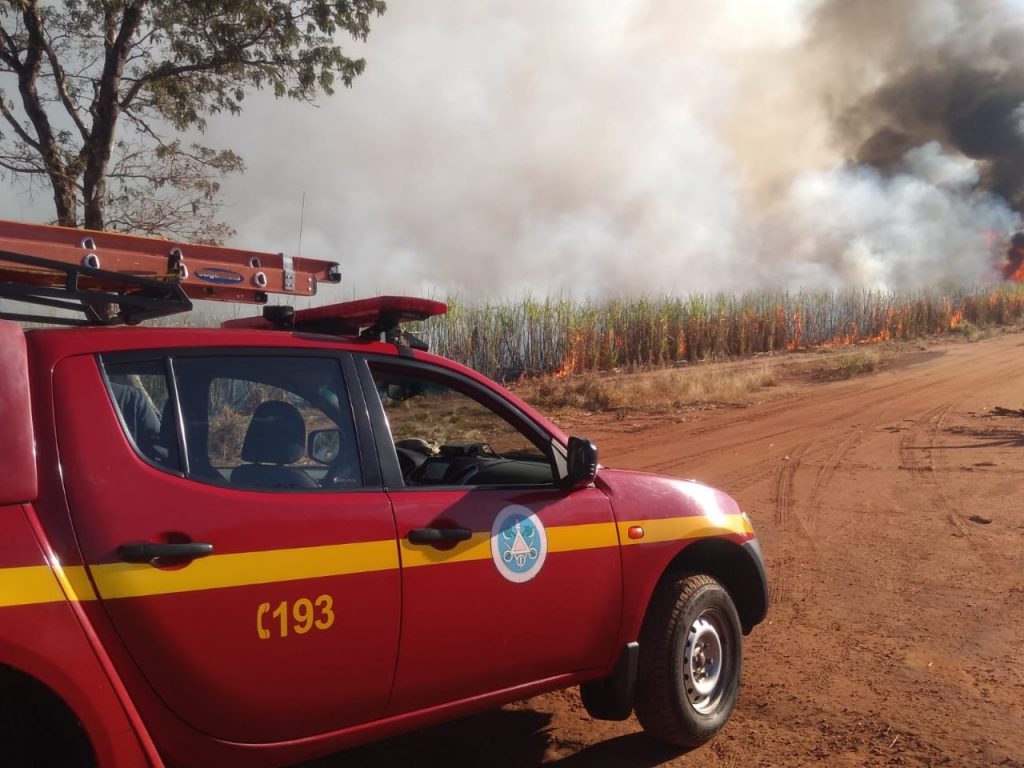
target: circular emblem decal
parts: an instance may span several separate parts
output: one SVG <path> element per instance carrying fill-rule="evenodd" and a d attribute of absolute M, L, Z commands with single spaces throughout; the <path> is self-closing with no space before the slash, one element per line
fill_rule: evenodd
<path fill-rule="evenodd" d="M 492 526 L 491 537 L 491 546 L 492 558 L 498 571 L 505 579 L 517 583 L 525 582 L 534 578 L 541 570 L 546 559 L 547 545 L 546 533 L 543 525 L 538 516 L 529 509 L 520 505 L 510 505 L 499 512 Z"/>

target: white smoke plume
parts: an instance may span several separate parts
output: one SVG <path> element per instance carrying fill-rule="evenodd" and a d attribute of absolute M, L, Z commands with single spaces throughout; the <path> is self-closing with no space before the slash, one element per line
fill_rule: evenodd
<path fill-rule="evenodd" d="M 771 252 L 785 254 L 780 266 L 786 283 L 841 288 L 851 286 L 884 289 L 947 285 L 969 285 L 996 279 L 987 234 L 1011 232 L 1020 220 L 999 197 L 976 190 L 979 174 L 975 164 L 960 157 L 945 156 L 934 141 L 905 153 L 905 170 L 887 176 L 872 167 L 861 165 L 820 172 L 807 172 L 795 178 L 780 207 L 775 208 L 767 229 L 771 234 Z"/>
<path fill-rule="evenodd" d="M 393 2 L 358 52 L 369 64 L 354 86 L 313 107 L 251 97 L 242 117 L 215 120 L 203 141 L 236 149 L 246 158 L 248 173 L 225 184 L 227 220 L 239 231 L 233 245 L 294 252 L 298 246 L 301 201 L 305 195 L 302 255 L 341 260 L 346 279 L 331 299 L 399 291 L 480 298 L 562 294 L 593 296 L 867 286 L 901 288 L 983 280 L 991 273 L 988 233 L 1008 234 L 1020 225 L 1013 167 L 1024 156 L 1021 0 L 628 0 L 539 2 L 518 0 Z M 1009 130 L 975 132 L 997 109 Z"/>

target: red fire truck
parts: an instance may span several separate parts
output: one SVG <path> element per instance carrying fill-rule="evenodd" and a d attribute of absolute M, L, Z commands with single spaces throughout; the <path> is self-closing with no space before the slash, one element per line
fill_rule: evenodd
<path fill-rule="evenodd" d="M 579 685 L 586 708 L 596 718 L 625 719 L 633 712 L 653 737 L 682 747 L 702 744 L 724 727 L 738 698 L 742 637 L 765 617 L 768 601 L 763 562 L 750 520 L 728 495 L 700 483 L 601 467 L 589 440 L 568 436 L 520 399 L 474 371 L 432 354 L 402 324 L 442 313 L 445 305 L 427 300 L 384 297 L 305 309 L 266 305 L 262 316 L 208 328 L 138 326 L 145 321 L 190 309 L 193 298 L 265 304 L 270 293 L 304 298 L 340 278 L 336 263 L 103 233 L 0 222 L 0 478 L 0 753 L 6 766 L 283 765 L 555 689 Z M 73 326 L 25 330 L 25 323 Z"/>

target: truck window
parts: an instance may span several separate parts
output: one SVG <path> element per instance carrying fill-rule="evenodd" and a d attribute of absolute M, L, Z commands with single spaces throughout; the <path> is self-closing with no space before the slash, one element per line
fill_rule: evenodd
<path fill-rule="evenodd" d="M 123 428 L 137 452 L 152 462 L 175 470 L 179 469 L 177 436 L 174 427 L 174 419 L 169 403 L 165 363 L 159 359 L 129 363 L 117 362 L 106 363 L 104 367 L 107 377 L 108 390 L 115 405 Z"/>
<path fill-rule="evenodd" d="M 138 452 L 157 464 L 180 468 L 192 479 L 251 490 L 280 491 L 357 488 L 363 486 L 352 413 L 337 359 L 290 356 L 170 356 L 175 388 L 169 388 L 166 375 L 153 369 L 166 367 L 164 362 L 131 363 L 122 361 L 106 366 L 111 395 L 120 412 L 122 423 Z M 177 390 L 184 441 L 179 440 L 174 401 L 168 393 Z M 179 441 L 186 446 L 184 463 L 177 460 Z"/>
<path fill-rule="evenodd" d="M 536 437 L 527 434 L 491 408 L 447 383 L 412 370 L 404 371 L 392 366 L 371 364 L 370 368 L 388 420 L 406 486 L 457 485 L 481 486 L 544 485 L 556 482 L 552 462 L 547 452 L 535 442 Z"/>

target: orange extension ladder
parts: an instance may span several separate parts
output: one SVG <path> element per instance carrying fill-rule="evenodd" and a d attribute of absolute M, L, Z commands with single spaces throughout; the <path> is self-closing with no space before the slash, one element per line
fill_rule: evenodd
<path fill-rule="evenodd" d="M 96 231 L 4 221 L 0 220 L 0 297 L 85 312 L 88 324 L 129 323 L 191 309 L 190 299 L 265 304 L 270 293 L 307 297 L 315 295 L 319 282 L 340 283 L 340 265 L 335 262 L 276 254 Z M 28 315 L 3 314 L 16 319 L 37 319 Z"/>

